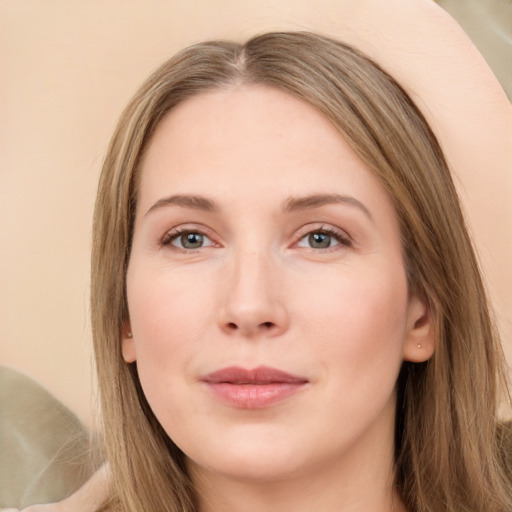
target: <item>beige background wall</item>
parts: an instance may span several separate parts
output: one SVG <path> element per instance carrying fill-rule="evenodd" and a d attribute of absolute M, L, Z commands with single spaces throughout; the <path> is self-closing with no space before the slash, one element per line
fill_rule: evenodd
<path fill-rule="evenodd" d="M 491 75 L 451 21 L 426 5 L 430 0 L 321 0 L 313 3 L 307 0 L 180 0 L 168 1 L 114 0 L 2 0 L 0 8 L 0 362 L 21 369 L 44 384 L 89 424 L 91 417 L 91 345 L 88 312 L 88 280 L 91 218 L 97 177 L 109 137 L 122 107 L 146 75 L 181 46 L 209 37 L 246 37 L 257 31 L 281 28 L 322 30 L 358 44 L 400 78 L 427 113 L 435 130 L 444 137 L 445 149 L 457 175 L 486 271 L 508 349 L 512 354 L 512 207 L 511 148 L 508 142 L 512 113 L 504 114 L 507 103 Z M 471 65 L 459 71 L 456 83 L 448 68 L 461 63 L 457 52 L 469 52 Z M 452 59 L 440 71 L 428 66 L 452 51 Z M 417 48 L 429 54 L 419 63 Z"/>

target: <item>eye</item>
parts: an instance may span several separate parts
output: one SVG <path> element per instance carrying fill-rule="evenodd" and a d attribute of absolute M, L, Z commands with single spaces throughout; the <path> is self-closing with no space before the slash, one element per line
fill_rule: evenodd
<path fill-rule="evenodd" d="M 168 233 L 162 241 L 162 245 L 171 245 L 179 249 L 186 250 L 193 250 L 215 245 L 210 238 L 204 234 L 198 231 L 186 230 L 181 230 Z"/>
<path fill-rule="evenodd" d="M 299 240 L 297 244 L 298 247 L 305 247 L 315 249 L 327 249 L 341 244 L 346 246 L 350 246 L 351 242 L 347 235 L 343 235 L 332 229 L 322 228 L 308 233 Z"/>

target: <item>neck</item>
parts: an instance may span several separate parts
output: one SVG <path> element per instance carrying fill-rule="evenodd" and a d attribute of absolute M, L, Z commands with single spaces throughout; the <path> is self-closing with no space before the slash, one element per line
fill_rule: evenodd
<path fill-rule="evenodd" d="M 285 481 L 261 483 L 238 482 L 232 481 L 222 482 L 218 479 L 204 483 L 198 490 L 200 497 L 199 512 L 262 512 L 281 512 L 286 509 L 296 512 L 310 512 L 316 510 L 327 512 L 407 512 L 390 482 L 373 482 L 367 486 L 364 478 L 354 478 L 349 475 L 346 479 L 334 482 L 322 479 L 319 474 L 319 478 L 298 478 Z"/>

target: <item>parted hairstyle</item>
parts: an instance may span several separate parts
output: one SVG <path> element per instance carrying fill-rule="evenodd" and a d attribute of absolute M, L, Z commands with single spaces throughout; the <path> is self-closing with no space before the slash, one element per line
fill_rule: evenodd
<path fill-rule="evenodd" d="M 111 141 L 101 174 L 94 216 L 91 307 L 94 343 L 106 452 L 113 480 L 109 508 L 125 512 L 193 512 L 198 502 L 186 471 L 184 455 L 166 434 L 147 403 L 138 378 L 136 363 L 126 364 L 121 354 L 121 333 L 128 316 L 125 282 L 137 205 L 140 161 L 157 126 L 168 112 L 185 99 L 205 91 L 247 84 L 259 84 L 284 90 L 315 107 L 330 120 L 387 191 L 393 203 L 399 223 L 409 289 L 429 304 L 437 342 L 434 356 L 425 363 L 404 362 L 398 379 L 395 446 L 395 485 L 409 512 L 510 512 L 512 508 L 512 488 L 503 439 L 508 431 L 497 415 L 501 399 L 509 399 L 503 354 L 490 312 L 486 293 L 456 192 L 442 150 L 420 111 L 397 82 L 361 52 L 336 40 L 307 32 L 282 32 L 259 35 L 242 44 L 214 40 L 188 47 L 162 65 L 141 87 L 123 113 Z"/>

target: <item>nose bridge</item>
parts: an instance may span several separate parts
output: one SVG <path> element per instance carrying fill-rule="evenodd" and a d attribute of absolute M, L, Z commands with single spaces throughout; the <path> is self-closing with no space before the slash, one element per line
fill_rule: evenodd
<path fill-rule="evenodd" d="M 260 332 L 275 333 L 280 332 L 287 327 L 287 314 L 280 294 L 278 280 L 278 269 L 276 263 L 269 252 L 257 247 L 245 247 L 234 252 L 229 274 L 225 298 L 225 303 L 221 320 L 222 327 L 232 332 L 237 331 L 247 335 L 252 335 Z"/>
<path fill-rule="evenodd" d="M 252 304 L 263 303 L 271 298 L 270 281 L 271 267 L 270 256 L 262 251 L 254 249 L 249 249 L 244 251 L 240 251 L 235 257 L 234 268 L 233 299 L 248 304 Z"/>

